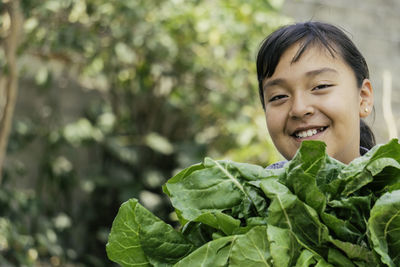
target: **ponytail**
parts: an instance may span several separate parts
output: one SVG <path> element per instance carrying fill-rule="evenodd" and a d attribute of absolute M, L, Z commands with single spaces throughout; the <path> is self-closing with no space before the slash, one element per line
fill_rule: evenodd
<path fill-rule="evenodd" d="M 372 131 L 368 125 L 362 120 L 360 120 L 360 147 L 363 147 L 369 150 L 370 149 L 376 144 L 375 137 Z"/>

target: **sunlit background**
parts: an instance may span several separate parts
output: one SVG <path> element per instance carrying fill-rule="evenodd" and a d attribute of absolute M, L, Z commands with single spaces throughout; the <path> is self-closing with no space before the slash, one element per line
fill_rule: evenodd
<path fill-rule="evenodd" d="M 399 94 L 397 70 L 399 66 L 400 42 L 399 20 L 400 2 L 388 1 L 343 0 L 339 1 L 315 0 L 118 0 L 1 0 L 0 5 L 0 68 L 0 113 L 2 121 L 6 120 L 9 83 L 13 77 L 11 51 L 6 45 L 15 30 L 19 38 L 19 48 L 15 53 L 18 93 L 0 186 L 0 266 L 112 266 L 105 253 L 105 245 L 112 222 L 121 203 L 133 197 L 165 221 L 174 223 L 175 216 L 160 187 L 178 171 L 202 160 L 205 156 L 251 163 L 266 166 L 280 159 L 269 139 L 258 94 L 255 59 L 259 44 L 273 29 L 294 21 L 316 19 L 331 22 L 346 29 L 369 62 L 376 96 L 375 120 L 370 120 L 379 142 L 384 143 L 396 135 L 399 122 Z M 22 19 L 21 28 L 14 27 L 16 16 Z M 18 2 L 21 9 L 11 9 Z"/>

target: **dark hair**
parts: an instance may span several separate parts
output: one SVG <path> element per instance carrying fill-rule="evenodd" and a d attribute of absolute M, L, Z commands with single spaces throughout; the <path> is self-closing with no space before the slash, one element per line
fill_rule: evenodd
<path fill-rule="evenodd" d="M 257 56 L 257 72 L 259 89 L 259 93 L 263 108 L 265 109 L 264 99 L 263 84 L 264 79 L 272 76 L 281 57 L 287 49 L 297 42 L 302 41 L 301 46 L 292 60 L 295 63 L 310 46 L 319 45 L 326 49 L 334 58 L 337 53 L 349 65 L 354 72 L 359 89 L 364 80 L 369 78 L 369 72 L 367 64 L 363 56 L 351 40 L 342 30 L 335 26 L 330 24 L 319 22 L 306 22 L 304 23 L 298 23 L 282 27 L 277 30 L 268 36 L 262 43 Z M 370 149 L 375 145 L 375 138 L 373 132 L 365 122 L 361 119 L 360 124 L 360 146 Z"/>

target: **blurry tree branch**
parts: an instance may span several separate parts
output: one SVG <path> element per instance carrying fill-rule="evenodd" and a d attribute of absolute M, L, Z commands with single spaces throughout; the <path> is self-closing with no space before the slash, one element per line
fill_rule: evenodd
<path fill-rule="evenodd" d="M 2 168 L 6 153 L 9 136 L 11 129 L 13 115 L 17 96 L 18 82 L 17 67 L 16 58 L 19 41 L 22 30 L 23 18 L 19 0 L 2 0 L 2 7 L 1 9 L 3 21 L 1 25 L 0 32 L 1 44 L 4 52 L 6 63 L 5 67 L 1 70 L 0 77 L 0 96 L 1 100 L 0 105 L 0 183 L 1 185 Z"/>

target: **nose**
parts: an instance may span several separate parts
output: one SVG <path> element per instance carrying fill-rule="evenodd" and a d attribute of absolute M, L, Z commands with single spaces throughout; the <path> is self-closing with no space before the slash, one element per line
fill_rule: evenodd
<path fill-rule="evenodd" d="M 292 97 L 292 105 L 289 112 L 289 116 L 294 119 L 301 119 L 306 116 L 308 116 L 314 114 L 314 108 L 311 102 L 307 97 L 307 96 L 301 94 L 297 94 Z"/>

